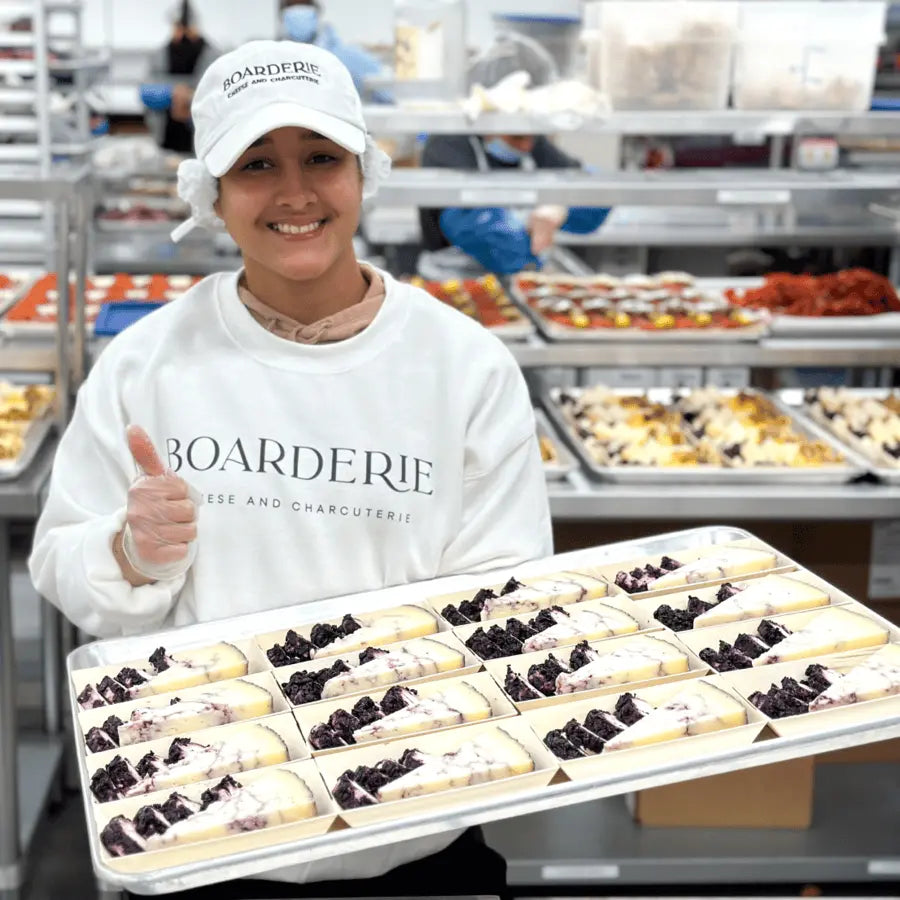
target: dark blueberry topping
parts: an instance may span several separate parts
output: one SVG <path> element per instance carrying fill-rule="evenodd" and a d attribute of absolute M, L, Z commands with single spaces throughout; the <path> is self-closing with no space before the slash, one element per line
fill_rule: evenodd
<path fill-rule="evenodd" d="M 157 804 L 142 807 L 134 817 L 133 823 L 138 834 L 145 839 L 155 835 L 163 834 L 171 825 L 165 817 L 162 806 Z"/>
<path fill-rule="evenodd" d="M 634 725 L 646 715 L 638 706 L 633 693 L 625 693 L 618 698 L 615 709 L 615 717 L 628 726 Z"/>
<path fill-rule="evenodd" d="M 185 820 L 191 816 L 193 812 L 186 797 L 174 791 L 162 806 L 162 812 L 166 819 L 172 824 Z"/>
<path fill-rule="evenodd" d="M 544 739 L 544 743 L 554 754 L 558 758 L 564 760 L 578 759 L 584 756 L 583 752 L 568 739 L 562 730 L 557 729 L 548 732 Z"/>
<path fill-rule="evenodd" d="M 100 694 L 111 704 L 125 702 L 131 698 L 126 690 L 121 684 L 106 675 L 97 686 Z"/>
<path fill-rule="evenodd" d="M 166 651 L 164 647 L 160 647 L 149 657 L 149 661 L 157 674 L 167 670 L 170 666 L 167 657 Z"/>
<path fill-rule="evenodd" d="M 113 801 L 119 799 L 120 793 L 105 768 L 100 768 L 92 776 L 90 785 L 90 789 L 99 802 L 103 803 Z"/>
<path fill-rule="evenodd" d="M 514 577 L 511 577 L 503 587 L 500 592 L 501 596 L 504 596 L 514 592 L 524 587 L 525 585 Z"/>
<path fill-rule="evenodd" d="M 763 641 L 771 647 L 779 643 L 792 633 L 789 629 L 770 620 L 763 620 L 760 624 L 757 630 Z"/>
<path fill-rule="evenodd" d="M 136 669 L 124 666 L 116 676 L 116 680 L 127 688 L 131 688 L 141 684 L 146 683 L 147 679 L 140 673 Z"/>
<path fill-rule="evenodd" d="M 589 646 L 588 641 L 582 641 L 574 647 L 570 654 L 570 666 L 573 671 L 582 668 L 595 660 L 596 654 Z"/>
<path fill-rule="evenodd" d="M 364 726 L 378 720 L 384 716 L 382 710 L 371 697 L 366 696 L 357 701 L 352 710 L 352 714 L 358 721 L 360 726 Z"/>
<path fill-rule="evenodd" d="M 348 613 L 343 618 L 340 627 L 341 632 L 345 637 L 350 635 L 361 629 L 362 625 Z"/>
<path fill-rule="evenodd" d="M 387 691 L 380 703 L 381 708 L 385 715 L 389 715 L 407 707 L 408 703 L 406 697 L 410 693 L 417 697 L 417 692 L 413 689 L 400 686 L 394 686 Z"/>
<path fill-rule="evenodd" d="M 96 689 L 91 685 L 87 685 L 80 694 L 76 698 L 79 705 L 83 708 L 98 708 L 106 705 L 103 699 L 97 695 Z M 90 705 L 86 707 L 89 702 Z"/>
<path fill-rule="evenodd" d="M 110 821 L 101 832 L 100 838 L 101 842 L 110 854 L 114 856 L 123 856 L 141 852 L 144 849 L 125 832 L 123 824 L 128 821 L 124 816 L 117 816 Z"/>
<path fill-rule="evenodd" d="M 147 778 L 153 775 L 161 767 L 161 762 L 158 756 L 151 751 L 139 760 L 135 768 L 139 775 L 143 778 Z"/>
<path fill-rule="evenodd" d="M 184 759 L 187 755 L 187 748 L 191 743 L 190 738 L 178 737 L 171 742 L 165 762 L 168 765 L 172 765 Z"/>
<path fill-rule="evenodd" d="M 454 626 L 460 626 L 469 624 L 469 620 L 464 617 L 453 605 L 448 605 L 441 610 L 442 617 Z"/>
<path fill-rule="evenodd" d="M 507 694 L 516 702 L 522 702 L 540 698 L 542 695 L 525 680 L 508 666 L 504 683 L 504 688 Z"/>
<path fill-rule="evenodd" d="M 310 635 L 310 640 L 314 646 L 321 649 L 325 647 L 329 644 L 342 637 L 342 633 L 339 627 L 326 624 L 317 624 L 312 629 Z"/>

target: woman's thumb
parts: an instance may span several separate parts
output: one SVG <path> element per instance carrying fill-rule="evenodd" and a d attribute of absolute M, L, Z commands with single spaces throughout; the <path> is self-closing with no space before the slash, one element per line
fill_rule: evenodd
<path fill-rule="evenodd" d="M 131 424 L 126 430 L 126 434 L 129 448 L 134 460 L 143 472 L 149 476 L 161 476 L 165 474 L 166 469 L 155 448 L 149 436 L 143 428 Z"/>

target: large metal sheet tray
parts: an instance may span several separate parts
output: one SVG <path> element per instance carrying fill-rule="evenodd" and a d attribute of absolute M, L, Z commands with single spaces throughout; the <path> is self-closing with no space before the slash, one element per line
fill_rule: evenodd
<path fill-rule="evenodd" d="M 531 318 L 541 335 L 549 341 L 564 343 L 610 343 L 646 342 L 661 343 L 756 342 L 770 333 L 769 317 L 763 314 L 754 325 L 733 329 L 681 329 L 649 331 L 635 328 L 613 329 L 589 329 L 567 328 L 548 319 L 530 305 L 518 285 L 516 278 L 511 278 L 509 293 L 515 304 Z M 696 286 L 702 287 L 699 279 Z M 570 280 L 577 281 L 577 276 Z"/>
<path fill-rule="evenodd" d="M 900 715 L 885 707 L 885 715 L 845 722 L 808 734 L 764 740 L 742 746 L 710 744 L 708 752 L 694 757 L 677 754 L 634 754 L 635 764 L 594 773 L 575 782 L 566 780 L 562 767 L 552 780 L 523 792 L 496 790 L 466 794 L 462 788 L 454 802 L 449 797 L 385 821 L 363 822 L 281 845 L 255 846 L 230 853 L 225 845 L 214 859 L 197 859 L 152 872 L 121 872 L 106 863 L 95 827 L 88 830 L 94 871 L 105 883 L 139 894 L 156 895 L 261 873 L 277 868 L 423 837 L 457 829 L 662 785 L 900 737 Z M 74 710 L 74 675 L 75 670 L 143 658 L 161 644 L 172 650 L 274 630 L 288 622 L 332 619 L 350 609 L 361 611 L 420 601 L 428 596 L 478 586 L 486 575 L 459 575 L 427 584 L 414 584 L 191 626 L 150 635 L 97 642 L 77 648 L 66 660 Z M 583 550 L 514 567 L 516 575 L 526 578 L 548 572 L 615 562 L 651 554 L 674 554 L 711 545 L 754 539 L 748 532 L 726 526 L 710 526 L 639 540 Z M 86 809 L 90 814 L 90 796 L 84 747 L 77 747 Z M 511 573 L 507 570 L 487 575 L 489 580 L 500 580 Z M 525 728 L 528 722 L 521 717 L 504 720 Z M 338 754 L 323 758 L 339 763 Z"/>
<path fill-rule="evenodd" d="M 831 441 L 842 449 L 847 457 L 852 459 L 883 481 L 889 484 L 900 484 L 900 464 L 896 467 L 886 466 L 875 460 L 862 448 L 850 442 L 848 438 L 836 434 L 830 429 L 826 419 L 819 420 L 804 402 L 803 389 L 782 389 L 776 395 L 777 401 L 790 410 L 795 419 L 804 421 L 828 434 Z M 891 388 L 844 388 L 860 398 L 885 399 L 891 392 Z"/>
<path fill-rule="evenodd" d="M 621 484 L 748 484 L 771 483 L 834 484 L 846 483 L 864 475 L 868 468 L 856 455 L 846 453 L 844 446 L 823 428 L 805 417 L 794 415 L 794 411 L 784 406 L 777 398 L 760 391 L 755 392 L 771 400 L 791 418 L 795 429 L 808 438 L 822 441 L 845 456 L 847 464 L 805 468 L 759 466 L 742 468 L 711 465 L 672 467 L 634 466 L 602 466 L 592 458 L 572 425 L 565 416 L 558 402 L 561 393 L 578 394 L 579 388 L 551 388 L 542 396 L 542 403 L 554 423 L 589 474 L 597 480 Z M 645 394 L 650 400 L 668 405 L 690 390 L 664 388 L 652 388 L 645 391 L 630 389 L 614 389 L 614 393 L 621 395 Z M 721 389 L 720 393 L 727 395 L 738 391 Z"/>
<path fill-rule="evenodd" d="M 552 443 L 557 456 L 556 462 L 543 462 L 543 468 L 546 479 L 555 482 L 565 480 L 577 466 L 577 462 L 570 452 L 566 443 L 552 426 L 544 410 L 540 408 L 534 408 L 538 437 L 547 437 Z"/>

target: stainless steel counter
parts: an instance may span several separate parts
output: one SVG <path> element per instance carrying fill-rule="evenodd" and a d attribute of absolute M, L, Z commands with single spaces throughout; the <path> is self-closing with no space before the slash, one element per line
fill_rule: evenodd
<path fill-rule="evenodd" d="M 552 518 L 558 521 L 682 520 L 688 521 L 721 520 L 799 521 L 804 520 L 856 521 L 900 518 L 900 487 L 865 483 L 838 485 L 763 484 L 747 485 L 648 484 L 639 486 L 605 484 L 591 481 L 582 472 L 575 472 L 566 480 L 549 484 Z"/>

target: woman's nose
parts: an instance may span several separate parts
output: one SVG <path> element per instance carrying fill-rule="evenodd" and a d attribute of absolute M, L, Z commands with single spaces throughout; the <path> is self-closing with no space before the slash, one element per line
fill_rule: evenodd
<path fill-rule="evenodd" d="M 311 179 L 303 171 L 300 165 L 293 167 L 283 167 L 277 188 L 276 201 L 279 205 L 284 205 L 296 207 L 306 205 L 314 201 L 315 197 Z"/>

